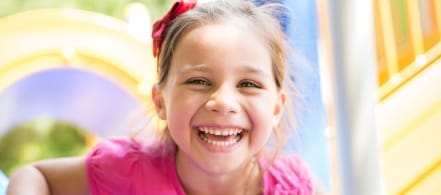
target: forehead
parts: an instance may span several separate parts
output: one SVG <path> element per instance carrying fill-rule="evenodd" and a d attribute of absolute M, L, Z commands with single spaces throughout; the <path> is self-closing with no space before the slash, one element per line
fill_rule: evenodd
<path fill-rule="evenodd" d="M 270 53 L 262 38 L 258 36 L 258 34 L 246 27 L 231 23 L 225 24 L 217 24 L 203 25 L 191 28 L 185 32 L 183 34 L 176 46 L 173 59 L 171 64 L 204 64 L 209 62 L 209 64 L 221 64 L 225 65 L 230 64 L 242 64 L 255 65 L 256 67 L 265 71 L 271 70 L 271 62 Z"/>
<path fill-rule="evenodd" d="M 237 38 L 242 39 L 247 38 L 252 39 L 257 42 L 263 46 L 264 44 L 263 37 L 261 37 L 259 32 L 255 31 L 258 30 L 247 22 L 239 19 L 225 19 L 225 21 L 219 21 L 214 23 L 202 24 L 194 24 L 186 28 L 186 30 L 181 34 L 180 41 L 186 40 L 189 41 L 197 41 L 194 43 L 206 43 L 206 41 L 218 38 L 223 38 L 225 41 L 237 39 Z M 195 38 L 198 40 L 189 40 Z"/>

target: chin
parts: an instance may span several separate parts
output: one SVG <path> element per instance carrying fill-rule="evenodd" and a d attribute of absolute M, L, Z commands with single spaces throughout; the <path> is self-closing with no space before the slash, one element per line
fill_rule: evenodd
<path fill-rule="evenodd" d="M 199 167 L 209 174 L 216 175 L 230 173 L 240 170 L 244 170 L 243 169 L 250 161 L 250 159 L 240 159 L 242 160 L 237 159 L 231 160 L 228 158 L 219 158 L 215 159 L 210 159 L 209 161 L 199 164 Z"/>

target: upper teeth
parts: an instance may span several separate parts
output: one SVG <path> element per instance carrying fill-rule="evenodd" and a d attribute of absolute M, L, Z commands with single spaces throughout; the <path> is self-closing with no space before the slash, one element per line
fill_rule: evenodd
<path fill-rule="evenodd" d="M 214 128 L 208 127 L 203 127 L 199 128 L 199 130 L 207 134 L 210 134 L 220 136 L 226 136 L 235 135 L 241 133 L 243 130 L 239 128 L 232 128 L 222 129 L 222 130 Z"/>

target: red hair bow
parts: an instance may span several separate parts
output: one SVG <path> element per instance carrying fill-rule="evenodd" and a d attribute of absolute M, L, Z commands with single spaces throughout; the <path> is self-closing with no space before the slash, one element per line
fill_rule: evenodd
<path fill-rule="evenodd" d="M 153 52 L 154 58 L 158 56 L 161 48 L 164 36 L 164 32 L 169 23 L 175 19 L 175 18 L 196 6 L 196 0 L 179 0 L 174 3 L 172 7 L 167 13 L 164 17 L 154 23 L 152 32 L 153 44 Z"/>

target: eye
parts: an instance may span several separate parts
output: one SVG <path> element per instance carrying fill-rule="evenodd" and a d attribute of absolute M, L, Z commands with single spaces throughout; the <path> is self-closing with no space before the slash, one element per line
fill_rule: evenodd
<path fill-rule="evenodd" d="M 207 80 L 199 78 L 194 78 L 190 79 L 184 82 L 187 84 L 202 85 L 210 85 L 210 84 Z"/>
<path fill-rule="evenodd" d="M 255 82 L 249 81 L 243 81 L 239 83 L 239 87 L 244 88 L 259 88 L 257 89 L 263 88 L 260 85 Z"/>

